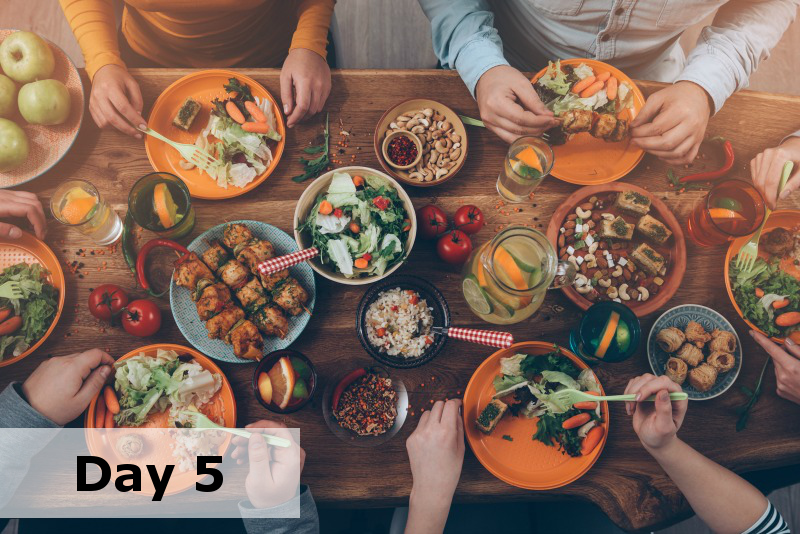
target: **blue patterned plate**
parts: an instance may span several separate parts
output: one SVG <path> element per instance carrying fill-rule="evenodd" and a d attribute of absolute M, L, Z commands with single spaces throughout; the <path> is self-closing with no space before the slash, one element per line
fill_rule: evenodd
<path fill-rule="evenodd" d="M 683 385 L 683 389 L 688 395 L 690 400 L 706 400 L 719 396 L 730 388 L 737 378 L 742 366 L 742 355 L 741 342 L 733 326 L 719 313 L 707 307 L 699 305 L 688 304 L 678 306 L 667 311 L 658 318 L 650 331 L 647 342 L 648 359 L 653 373 L 658 376 L 665 374 L 665 365 L 671 355 L 663 351 L 656 341 L 656 334 L 664 328 L 674 327 L 684 330 L 689 322 L 694 321 L 702 325 L 705 330 L 709 332 L 716 329 L 732 332 L 736 338 L 737 344 L 734 354 L 736 362 L 734 367 L 731 371 L 719 375 L 715 384 L 711 389 L 705 392 L 699 392 L 686 381 Z M 703 352 L 707 356 L 707 349 Z"/>
<path fill-rule="evenodd" d="M 170 306 L 177 325 L 184 337 L 196 348 L 210 357 L 222 361 L 237 363 L 251 363 L 254 361 L 234 356 L 232 346 L 221 340 L 209 339 L 205 326 L 198 316 L 195 304 L 191 299 L 189 291 L 178 286 L 172 281 L 170 285 Z M 277 255 L 289 254 L 298 250 L 295 240 L 283 231 L 271 225 L 262 222 L 249 220 L 238 220 L 228 222 L 215 226 L 194 239 L 186 248 L 199 255 L 208 248 L 208 242 L 222 239 L 224 227 L 229 224 L 240 223 L 247 225 L 257 238 L 269 241 L 273 244 Z M 294 317 L 287 315 L 289 330 L 286 338 L 264 337 L 264 354 L 289 347 L 300 335 L 310 319 L 310 313 L 303 313 Z M 315 282 L 312 269 L 306 262 L 290 268 L 290 273 L 307 291 L 310 299 L 306 306 L 313 313 L 315 302 Z"/>

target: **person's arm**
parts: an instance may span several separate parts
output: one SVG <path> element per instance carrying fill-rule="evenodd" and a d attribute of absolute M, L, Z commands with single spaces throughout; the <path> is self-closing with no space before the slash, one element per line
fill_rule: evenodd
<path fill-rule="evenodd" d="M 63 11 L 83 53 L 88 75 L 92 80 L 97 71 L 105 65 L 117 65 L 125 69 L 125 64 L 121 58 L 117 37 L 116 24 L 112 0 L 59 0 Z"/>
<path fill-rule="evenodd" d="M 328 32 L 335 5 L 335 0 L 302 0 L 299 4 L 297 10 L 297 25 L 291 41 L 290 51 L 299 48 L 310 50 L 316 53 L 324 59 L 327 57 Z"/>
<path fill-rule="evenodd" d="M 0 190 L 0 218 L 11 217 L 25 217 L 32 226 L 37 237 L 43 240 L 46 235 L 47 230 L 45 213 L 41 203 L 35 193 L 9 190 Z M 18 226 L 4 222 L 0 222 L 0 237 L 15 239 L 22 237 L 22 231 Z"/>
<path fill-rule="evenodd" d="M 669 402 L 669 392 L 681 392 L 681 387 L 665 376 L 657 377 L 647 374 L 631 380 L 625 390 L 625 394 L 636 394 L 638 401 L 626 404 L 626 411 L 633 416 L 633 427 L 645 449 L 649 452 L 684 495 L 694 511 L 713 531 L 725 533 L 760 532 L 782 532 L 778 530 L 758 530 L 759 525 L 763 523 L 765 514 L 770 512 L 771 505 L 760 491 L 739 476 L 709 459 L 678 438 L 677 433 L 683 421 L 689 401 Z M 652 395 L 656 396 L 655 402 L 643 401 Z M 784 521 L 778 516 L 777 524 Z"/>
<path fill-rule="evenodd" d="M 288 502 L 268 509 L 261 509 L 255 508 L 249 503 L 240 503 L 239 508 L 247 534 L 314 534 L 320 531 L 318 512 L 309 486 L 302 486 L 300 494 Z M 296 509 L 299 505 L 300 517 L 296 519 L 284 517 Z"/>

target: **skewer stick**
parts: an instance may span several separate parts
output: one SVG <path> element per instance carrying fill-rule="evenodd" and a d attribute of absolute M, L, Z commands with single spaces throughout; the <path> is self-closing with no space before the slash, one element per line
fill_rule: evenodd
<path fill-rule="evenodd" d="M 311 317 L 312 313 L 306 306 L 301 304 L 302 307 Z"/>

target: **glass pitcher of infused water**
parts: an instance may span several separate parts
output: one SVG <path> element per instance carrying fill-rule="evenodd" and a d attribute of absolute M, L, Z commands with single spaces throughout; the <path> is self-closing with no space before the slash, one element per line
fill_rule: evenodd
<path fill-rule="evenodd" d="M 463 273 L 462 288 L 466 300 L 473 312 L 485 321 L 496 324 L 512 324 L 520 322 L 532 316 L 540 307 L 548 289 L 571 285 L 576 277 L 575 267 L 571 263 L 558 260 L 555 250 L 544 234 L 536 230 L 520 226 L 511 226 L 501 231 L 490 241 L 474 251 L 465 265 Z"/>

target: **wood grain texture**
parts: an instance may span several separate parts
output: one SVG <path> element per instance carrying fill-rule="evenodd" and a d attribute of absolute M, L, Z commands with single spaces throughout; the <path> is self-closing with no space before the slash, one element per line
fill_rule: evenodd
<path fill-rule="evenodd" d="M 278 419 L 301 429 L 302 443 L 308 454 L 303 480 L 314 488 L 315 498 L 326 504 L 357 507 L 397 505 L 407 501 L 411 480 L 404 443 L 421 412 L 434 400 L 461 395 L 474 370 L 492 350 L 451 340 L 437 359 L 419 369 L 396 372 L 408 386 L 413 413 L 398 436 L 379 449 L 354 448 L 335 439 L 322 419 L 320 394 L 302 411 Z M 462 502 L 546 500 L 566 496 L 594 501 L 623 529 L 642 529 L 668 524 L 691 514 L 688 505 L 676 488 L 640 446 L 621 404 L 611 408 L 610 438 L 601 458 L 587 475 L 571 485 L 552 492 L 536 493 L 511 487 L 492 477 L 468 451 L 455 500 Z M 735 408 L 745 400 L 736 388 L 717 399 L 692 404 L 680 437 L 711 458 L 738 472 L 791 464 L 800 456 L 800 426 L 784 422 L 800 420 L 800 407 L 776 397 L 774 373 L 768 373 L 763 395 L 745 432 L 735 433 Z M 54 333 L 38 353 L 1 371 L 0 388 L 15 380 L 23 380 L 44 358 L 99 346 L 117 357 L 137 347 L 159 341 L 186 344 L 162 300 L 166 320 L 161 332 L 150 339 L 137 339 L 114 327 L 102 331 L 84 307 L 91 287 L 106 282 L 135 287 L 121 254 L 77 257 L 78 248 L 93 249 L 91 242 L 50 220 L 48 241 L 61 260 L 85 262 L 84 279 L 68 273 L 66 311 Z M 439 71 L 366 71 L 333 72 L 333 91 L 325 109 L 330 110 L 333 139 L 337 139 L 340 121 L 351 134 L 346 162 L 355 153 L 355 164 L 379 167 L 371 148 L 373 128 L 385 109 L 410 96 L 433 96 L 463 115 L 479 116 L 476 105 L 456 73 Z M 494 186 L 507 146 L 487 131 L 471 127 L 469 160 L 457 177 L 442 186 L 425 190 L 407 189 L 417 207 L 433 201 L 452 214 L 460 204 L 477 204 L 488 217 L 488 225 L 476 238 L 476 247 L 491 238 L 498 224 L 523 223 L 545 228 L 552 212 L 577 187 L 549 178 L 538 188 L 535 200 L 506 217 L 494 209 L 498 199 Z M 113 131 L 99 132 L 88 117 L 73 149 L 56 168 L 28 185 L 46 201 L 60 180 L 77 177 L 91 180 L 122 214 L 132 183 L 150 170 L 142 142 Z M 259 189 L 235 199 L 219 202 L 196 200 L 197 221 L 194 236 L 227 218 L 251 218 L 269 223 L 289 232 L 295 203 L 305 187 L 288 179 L 299 173 L 301 149 L 319 133 L 324 117 L 319 117 L 288 131 L 287 150 L 275 173 Z M 344 369 L 373 363 L 355 338 L 354 311 L 366 288 L 338 286 L 317 277 L 317 307 L 307 329 L 293 347 L 314 360 L 324 389 L 327 378 Z M 747 163 L 758 151 L 776 144 L 788 132 L 800 129 L 800 98 L 747 92 L 735 95 L 709 125 L 708 136 L 723 135 L 735 144 L 737 160 L 732 176 L 748 178 Z M 685 303 L 701 303 L 719 311 L 735 325 L 744 343 L 744 363 L 737 385 L 753 385 L 766 355 L 755 345 L 726 297 L 722 280 L 724 248 L 700 249 L 689 243 L 689 266 L 682 286 L 667 307 Z M 461 273 L 437 261 L 433 245 L 420 240 L 400 273 L 420 275 L 432 281 L 447 297 L 455 325 L 485 327 L 469 310 L 460 292 Z M 567 344 L 567 332 L 576 325 L 581 314 L 559 292 L 551 292 L 539 313 L 529 321 L 510 327 L 517 340 L 543 340 Z M 663 199 L 683 224 L 700 192 L 678 194 L 668 189 L 664 164 L 648 156 L 627 178 Z M 240 425 L 271 416 L 254 398 L 249 387 L 254 365 L 220 364 L 236 392 Z M 621 392 L 630 378 L 649 371 L 643 344 L 638 353 L 626 363 L 598 366 L 597 373 L 607 391 Z M 147 112 L 163 88 L 191 70 L 144 69 L 132 71 L 142 87 Z M 279 94 L 278 70 L 244 70 L 275 94 Z M 800 195 L 781 202 L 781 207 L 800 207 Z M 717 164 L 710 149 L 703 150 L 709 157 L 694 167 Z M 643 333 L 649 332 L 657 313 L 642 320 Z M 648 94 L 662 85 L 642 81 L 642 90 Z"/>

